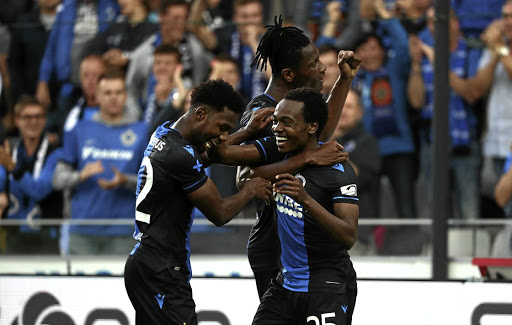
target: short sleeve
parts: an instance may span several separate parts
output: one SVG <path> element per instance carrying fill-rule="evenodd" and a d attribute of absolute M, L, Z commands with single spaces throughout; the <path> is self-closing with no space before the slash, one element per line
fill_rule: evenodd
<path fill-rule="evenodd" d="M 287 156 L 284 154 L 279 152 L 276 142 L 276 140 L 274 136 L 270 137 L 266 137 L 262 138 L 252 141 L 248 142 L 248 144 L 254 144 L 260 154 L 261 159 L 262 157 L 263 164 L 270 164 L 284 160 Z"/>
<path fill-rule="evenodd" d="M 173 150 L 168 152 L 165 165 L 170 172 L 172 177 L 179 185 L 185 193 L 191 193 L 198 189 L 205 184 L 208 179 L 204 169 L 205 168 L 199 159 L 199 155 L 190 145 L 186 145 L 183 147 L 177 147 Z"/>
<path fill-rule="evenodd" d="M 351 165 L 349 163 L 345 164 L 337 164 L 331 167 L 337 171 L 334 177 L 335 181 L 330 184 L 330 192 L 332 196 L 333 203 L 340 203 L 359 204 L 359 199 L 357 193 L 357 177 Z"/>

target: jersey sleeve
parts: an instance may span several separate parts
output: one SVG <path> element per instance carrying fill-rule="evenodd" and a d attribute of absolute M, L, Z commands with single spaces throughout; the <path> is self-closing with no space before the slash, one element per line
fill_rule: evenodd
<path fill-rule="evenodd" d="M 262 165 L 275 163 L 284 160 L 286 157 L 286 155 L 279 152 L 277 147 L 276 140 L 274 136 L 270 137 L 266 137 L 262 138 L 252 141 L 248 142 L 248 144 L 253 144 L 257 149 L 262 159 Z"/>
<path fill-rule="evenodd" d="M 333 181 L 329 183 L 329 189 L 334 203 L 340 203 L 359 204 L 359 199 L 357 193 L 357 177 L 350 163 L 343 163 L 335 165 L 331 167 L 336 170 Z"/>
<path fill-rule="evenodd" d="M 75 168 L 79 159 L 77 151 L 79 147 L 77 140 L 77 132 L 79 132 L 81 122 L 78 122 L 76 126 L 72 129 L 67 132 L 64 132 L 63 142 L 63 146 L 59 156 L 60 156 L 60 160 L 71 165 Z"/>
<path fill-rule="evenodd" d="M 179 185 L 185 193 L 191 193 L 198 189 L 205 184 L 208 179 L 208 177 L 205 172 L 204 167 L 199 158 L 199 155 L 191 146 L 187 145 L 183 147 L 177 147 L 172 151 L 167 154 L 166 165 L 171 174 L 171 176 Z"/>

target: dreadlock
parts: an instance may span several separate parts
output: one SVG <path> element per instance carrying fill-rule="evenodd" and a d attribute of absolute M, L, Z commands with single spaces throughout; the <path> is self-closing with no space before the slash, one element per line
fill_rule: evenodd
<path fill-rule="evenodd" d="M 269 61 L 272 69 L 272 73 L 279 75 L 284 68 L 296 68 L 302 59 L 301 50 L 310 44 L 310 40 L 299 28 L 293 27 L 282 27 L 283 20 L 280 14 L 279 19 L 275 15 L 274 19 L 274 25 L 264 26 L 268 29 L 262 37 L 258 45 L 254 60 L 253 60 L 250 67 L 256 66 L 256 69 L 262 70 L 267 68 L 267 60 Z"/>

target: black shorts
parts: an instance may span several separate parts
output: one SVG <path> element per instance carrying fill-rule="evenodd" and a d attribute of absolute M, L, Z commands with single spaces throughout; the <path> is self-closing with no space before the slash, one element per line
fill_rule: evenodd
<path fill-rule="evenodd" d="M 275 270 L 255 271 L 253 270 L 254 275 L 257 287 L 258 294 L 261 301 L 265 293 L 268 289 L 272 280 L 275 279 L 279 272 L 279 269 L 273 269 Z"/>
<path fill-rule="evenodd" d="M 273 280 L 268 290 L 258 308 L 253 320 L 253 325 L 314 325 L 325 324 L 350 325 L 352 320 L 352 316 L 355 305 L 357 290 L 356 286 L 350 286 L 345 285 L 344 293 L 320 292 L 295 292 L 286 289 Z"/>
<path fill-rule="evenodd" d="M 192 297 L 192 291 L 185 275 L 181 272 L 170 269 L 166 269 L 156 274 L 151 268 L 130 255 L 127 260 L 124 272 L 125 286 L 130 300 L 136 312 L 136 325 L 159 324 L 197 325 L 198 324 L 194 301 Z"/>

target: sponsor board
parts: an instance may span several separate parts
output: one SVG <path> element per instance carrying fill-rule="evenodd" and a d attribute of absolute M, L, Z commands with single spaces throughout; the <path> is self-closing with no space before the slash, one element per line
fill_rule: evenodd
<path fill-rule="evenodd" d="M 358 281 L 358 296 L 352 324 L 380 324 L 407 325 L 411 324 L 472 325 L 499 325 L 512 324 L 512 283 L 433 282 L 429 281 Z M 74 324 L 95 325 L 134 324 L 134 312 L 125 291 L 123 277 L 104 277 L 0 276 L 0 325 L 47 325 Z M 191 282 L 200 325 L 238 325 L 251 324 L 253 316 L 258 305 L 257 293 L 253 279 L 239 279 L 194 278 Z"/>

